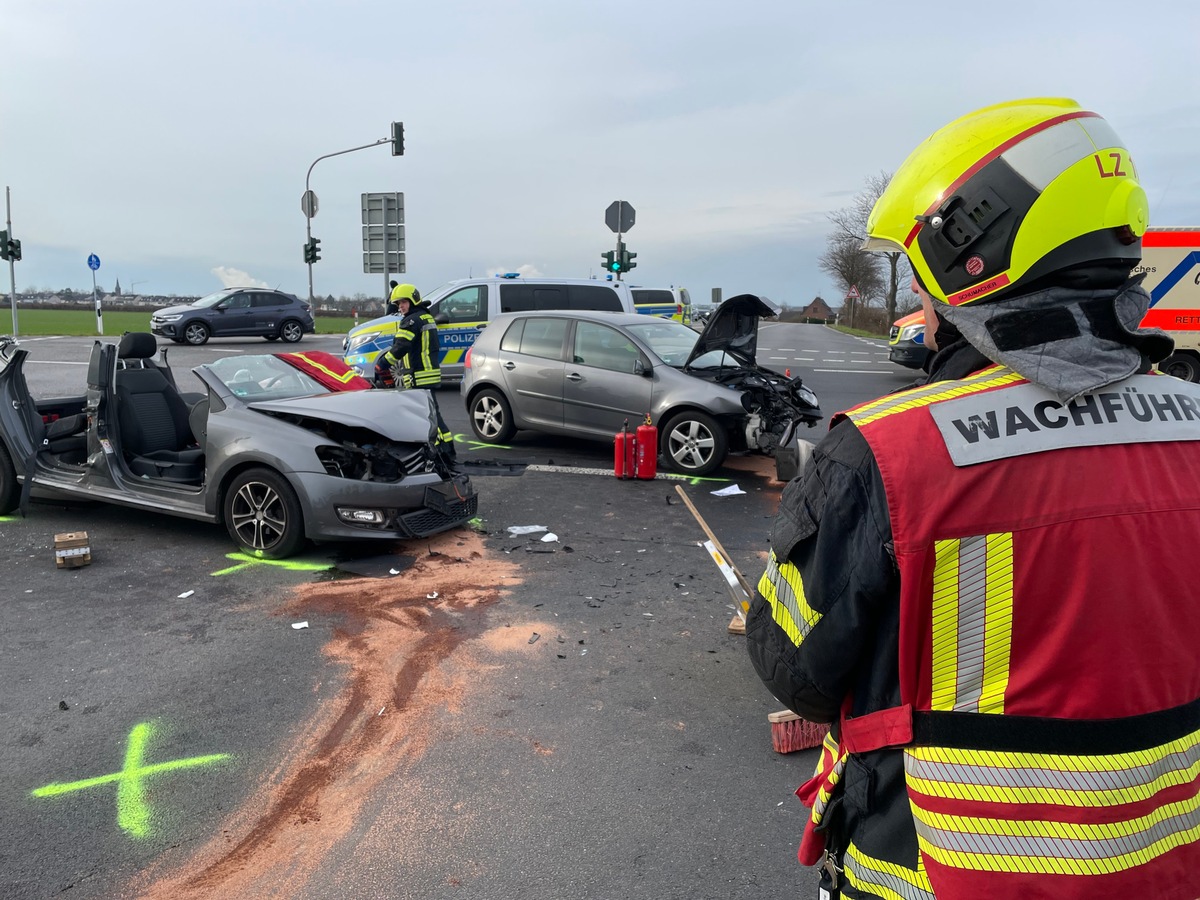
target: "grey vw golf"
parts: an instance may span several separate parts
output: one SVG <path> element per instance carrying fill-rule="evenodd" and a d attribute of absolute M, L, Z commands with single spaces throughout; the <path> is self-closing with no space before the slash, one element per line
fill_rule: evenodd
<path fill-rule="evenodd" d="M 759 319 L 777 314 L 776 308 L 763 298 L 748 294 L 730 298 L 711 316 L 702 334 L 670 319 L 634 314 L 578 311 L 531 311 L 497 316 L 467 354 L 461 391 L 474 433 L 483 441 L 503 444 L 520 428 L 611 441 L 627 419 L 633 429 L 649 414 L 659 431 L 660 452 L 667 465 L 679 472 L 703 476 L 719 467 L 729 451 L 758 451 L 771 454 L 791 440 L 798 425 L 813 425 L 822 418 L 816 396 L 797 378 L 789 378 L 755 363 Z"/>

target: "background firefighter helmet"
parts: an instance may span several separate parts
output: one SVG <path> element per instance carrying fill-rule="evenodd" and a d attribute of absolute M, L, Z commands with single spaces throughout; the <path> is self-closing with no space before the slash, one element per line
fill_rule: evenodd
<path fill-rule="evenodd" d="M 421 303 L 421 296 L 418 290 L 414 284 L 405 283 L 397 286 L 392 290 L 390 298 L 392 302 L 397 303 L 402 299 L 408 299 L 415 305 Z"/>
<path fill-rule="evenodd" d="M 1004 103 L 980 109 L 941 128 L 914 150 L 897 171 L 870 214 L 864 250 L 906 252 L 915 275 L 934 300 L 955 306 L 1002 297 L 1047 275 L 1085 263 L 1108 261 L 1135 266 L 1141 257 L 1141 237 L 1148 225 L 1148 204 L 1130 155 L 1106 120 L 1066 98 L 1037 98 Z"/>

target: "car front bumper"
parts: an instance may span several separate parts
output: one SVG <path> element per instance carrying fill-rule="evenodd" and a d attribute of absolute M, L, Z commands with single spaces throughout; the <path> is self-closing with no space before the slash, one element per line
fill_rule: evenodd
<path fill-rule="evenodd" d="M 151 326 L 151 332 L 155 335 L 174 339 L 181 336 L 181 332 L 179 329 L 179 323 L 156 323 L 152 321 Z"/>
<path fill-rule="evenodd" d="M 428 537 L 460 526 L 476 515 L 479 499 L 467 475 L 458 475 L 446 482 L 434 473 L 411 476 L 394 483 L 360 481 L 319 473 L 296 473 L 291 476 L 304 512 L 306 537 L 314 540 L 407 539 Z M 339 515 L 339 510 L 366 510 L 379 512 L 379 522 L 351 522 Z"/>
<path fill-rule="evenodd" d="M 928 347 L 923 344 L 908 342 L 894 345 L 890 348 L 889 361 L 910 368 L 921 368 L 930 352 Z"/>

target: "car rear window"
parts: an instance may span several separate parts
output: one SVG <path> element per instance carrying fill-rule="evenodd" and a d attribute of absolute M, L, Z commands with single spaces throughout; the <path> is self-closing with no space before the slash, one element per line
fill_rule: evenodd
<path fill-rule="evenodd" d="M 512 324 L 502 339 L 501 349 L 547 359 L 561 359 L 568 321 L 562 318 L 529 317 L 520 319 Z"/>
<path fill-rule="evenodd" d="M 576 310 L 622 311 L 620 300 L 616 292 L 611 288 L 600 285 L 569 285 L 568 290 L 569 309 Z"/>
<path fill-rule="evenodd" d="M 632 291 L 635 304 L 675 304 L 675 299 L 670 290 L 663 290 L 644 289 Z"/>

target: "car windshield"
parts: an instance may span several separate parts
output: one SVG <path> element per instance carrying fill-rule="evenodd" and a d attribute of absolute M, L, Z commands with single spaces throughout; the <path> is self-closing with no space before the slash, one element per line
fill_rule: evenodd
<path fill-rule="evenodd" d="M 682 367 L 686 362 L 699 337 L 697 332 L 679 322 L 649 316 L 653 321 L 626 326 L 628 331 L 636 337 L 666 364 L 675 367 Z"/>
<path fill-rule="evenodd" d="M 203 297 L 191 304 L 191 306 L 199 308 L 211 308 L 236 291 L 229 290 L 222 290 Z"/>
<path fill-rule="evenodd" d="M 309 395 L 328 393 L 329 389 L 314 379 L 274 355 L 231 357 L 217 360 L 207 366 L 234 395 L 249 400 L 276 400 Z"/>

